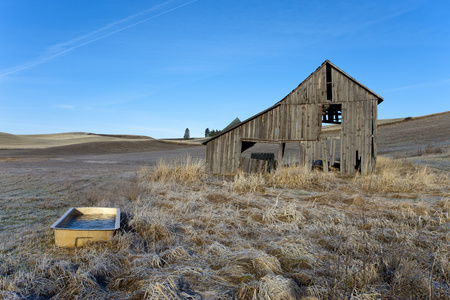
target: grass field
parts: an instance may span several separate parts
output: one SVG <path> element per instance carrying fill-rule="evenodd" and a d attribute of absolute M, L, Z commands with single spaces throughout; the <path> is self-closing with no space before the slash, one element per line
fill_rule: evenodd
<path fill-rule="evenodd" d="M 114 149 L 101 156 L 102 146 L 86 146 L 40 150 L 36 152 L 7 151 L 0 154 L 0 299 L 197 299 L 450 299 L 450 182 L 448 170 L 428 167 L 427 162 L 441 158 L 448 165 L 448 150 L 444 144 L 431 141 L 432 146 L 444 149 L 442 153 L 423 153 L 419 156 L 400 157 L 407 147 L 402 145 L 393 157 L 379 157 L 376 173 L 366 176 L 346 177 L 334 172 L 305 172 L 297 168 L 282 168 L 271 174 L 259 175 L 238 174 L 232 177 L 212 176 L 203 172 L 202 148 L 149 141 L 142 141 L 139 154 L 120 142 L 128 154 L 115 154 Z M 56 249 L 50 225 L 71 206 L 119 206 L 122 212 L 122 227 L 111 241 L 93 243 L 78 249 Z M 412 158 L 422 158 L 425 163 L 417 164 Z M 167 158 L 156 163 L 156 157 Z"/>
<path fill-rule="evenodd" d="M 189 160 L 177 163 L 160 163 L 156 168 L 142 167 L 134 176 L 110 186 L 98 183 L 84 187 L 72 186 L 64 187 L 67 197 L 2 202 L 2 207 L 16 216 L 2 220 L 2 231 L 13 231 L 16 226 L 23 227 L 7 237 L 2 232 L 0 281 L 1 295 L 6 298 L 47 298 L 172 299 L 297 299 L 302 297 L 372 299 L 390 296 L 401 298 L 450 298 L 449 248 L 450 226 L 449 220 L 450 206 L 448 190 L 450 181 L 446 173 L 415 166 L 409 163 L 386 158 L 380 160 L 376 173 L 369 176 L 343 177 L 335 173 L 313 172 L 305 175 L 298 169 L 286 168 L 265 176 L 239 174 L 233 178 L 211 177 L 203 173 L 203 161 Z M 55 220 L 68 206 L 118 206 L 125 212 L 122 229 L 111 241 L 95 243 L 80 249 L 70 250 L 54 248 L 52 233 L 47 224 L 49 219 Z"/>

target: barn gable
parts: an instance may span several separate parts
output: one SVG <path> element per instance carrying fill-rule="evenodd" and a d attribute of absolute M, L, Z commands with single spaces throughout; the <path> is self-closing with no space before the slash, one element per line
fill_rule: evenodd
<path fill-rule="evenodd" d="M 340 136 L 334 139 L 340 139 L 340 168 L 342 174 L 352 174 L 358 169 L 365 173 L 371 172 L 374 168 L 376 157 L 376 118 L 377 104 L 381 103 L 384 99 L 358 82 L 327 60 L 290 93 L 280 101 L 271 107 L 206 141 L 207 149 L 206 158 L 208 171 L 212 173 L 231 174 L 240 169 L 245 169 L 245 165 L 262 164 L 261 162 L 249 161 L 242 158 L 241 153 L 258 142 L 279 144 L 278 161 L 282 160 L 285 143 L 299 142 L 299 160 L 302 165 L 310 165 L 314 160 L 321 159 L 328 164 L 324 168 L 328 168 L 329 160 L 333 144 L 332 138 L 322 135 L 322 123 L 342 123 L 342 128 Z M 330 151 L 326 151 L 327 143 Z"/>

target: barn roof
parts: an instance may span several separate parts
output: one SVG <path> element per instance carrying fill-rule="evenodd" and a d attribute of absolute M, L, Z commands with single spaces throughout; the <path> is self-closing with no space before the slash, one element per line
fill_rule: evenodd
<path fill-rule="evenodd" d="M 365 86 L 343 71 L 335 65 L 328 60 L 325 60 L 321 65 L 304 80 L 295 88 L 297 88 L 309 79 L 315 73 L 324 66 L 328 64 L 329 65 L 352 81 L 365 90 L 375 96 L 378 100 L 379 105 L 384 99 L 380 96 Z M 249 118 L 233 126 L 227 126 L 221 133 L 214 136 L 207 140 L 202 143 L 204 145 L 230 131 L 252 120 L 281 105 L 281 103 L 292 93 L 290 93 L 281 100 L 276 103 L 272 106 Z"/>
<path fill-rule="evenodd" d="M 228 131 L 230 129 L 235 127 L 241 123 L 240 119 L 238 118 L 237 118 L 233 120 L 230 124 L 225 127 L 222 131 Z"/>

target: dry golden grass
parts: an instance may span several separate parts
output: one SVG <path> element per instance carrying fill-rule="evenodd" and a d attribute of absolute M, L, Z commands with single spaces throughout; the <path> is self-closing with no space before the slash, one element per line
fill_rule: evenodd
<path fill-rule="evenodd" d="M 89 196 L 88 204 L 118 205 L 126 216 L 122 227 L 112 240 L 90 244 L 80 249 L 68 250 L 52 247 L 52 232 L 47 228 L 37 229 L 13 249 L 0 252 L 0 297 L 11 299 L 33 298 L 80 299 L 359 299 L 448 299 L 450 295 L 450 232 L 448 174 L 394 160 L 380 159 L 376 172 L 367 176 L 343 177 L 336 173 L 306 172 L 293 167 L 262 175 L 241 173 L 232 178 L 215 177 L 204 174 L 202 162 L 189 160 L 172 164 L 160 163 L 155 169 L 141 168 L 135 179 L 121 182 L 107 189 L 93 187 L 81 192 L 80 199 Z"/>
<path fill-rule="evenodd" d="M 265 191 L 267 185 L 265 177 L 261 174 L 253 174 L 249 175 L 242 172 L 240 172 L 234 176 L 234 181 L 229 185 L 231 190 L 240 193 L 249 193 L 247 192 L 253 193 L 257 192 L 261 193 Z"/>
<path fill-rule="evenodd" d="M 172 181 L 185 182 L 187 183 L 201 180 L 205 176 L 204 171 L 204 160 L 194 160 L 188 156 L 185 162 L 181 160 L 169 163 L 163 160 L 159 161 L 156 170 L 153 170 L 148 167 L 144 167 L 139 170 L 139 174 L 141 178 L 145 178 L 148 180 L 164 182 Z"/>
<path fill-rule="evenodd" d="M 422 193 L 445 193 L 449 183 L 448 174 L 443 172 L 437 172 L 427 167 L 419 167 L 407 162 L 386 158 L 379 158 L 378 161 L 376 171 L 372 174 L 364 176 L 356 176 L 354 182 L 362 188 L 366 192 L 392 193 L 399 194 Z"/>

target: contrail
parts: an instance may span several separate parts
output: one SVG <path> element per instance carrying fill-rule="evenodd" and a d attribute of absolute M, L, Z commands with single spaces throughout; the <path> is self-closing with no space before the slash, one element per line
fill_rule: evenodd
<path fill-rule="evenodd" d="M 444 84 L 450 83 L 450 79 L 443 79 L 445 80 L 441 80 L 430 82 L 420 83 L 407 86 L 405 86 L 389 89 L 381 91 L 382 92 L 391 92 L 395 91 L 412 89 L 425 88 L 429 87 L 438 86 Z"/>
<path fill-rule="evenodd" d="M 118 21 L 113 22 L 104 26 L 101 28 L 69 41 L 49 47 L 49 51 L 51 53 L 44 56 L 31 62 L 20 65 L 6 70 L 0 73 L 0 78 L 44 63 L 73 50 L 87 45 L 105 38 L 120 32 L 161 16 L 200 0 L 192 0 L 154 15 L 124 26 L 107 33 L 105 32 L 110 29 L 134 19 L 138 17 L 152 12 L 174 1 L 170 0 L 151 8 L 132 15 Z"/>

